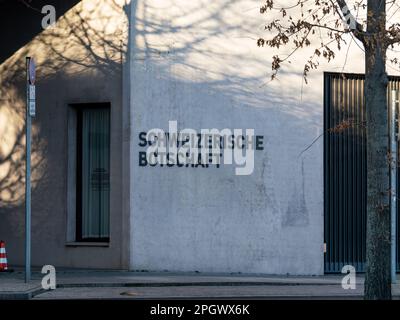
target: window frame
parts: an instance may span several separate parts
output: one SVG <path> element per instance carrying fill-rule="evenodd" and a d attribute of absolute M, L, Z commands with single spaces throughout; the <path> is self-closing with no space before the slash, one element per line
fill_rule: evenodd
<path fill-rule="evenodd" d="M 82 205 L 83 177 L 82 173 L 83 161 L 82 147 L 83 121 L 83 111 L 89 109 L 107 109 L 109 113 L 109 151 L 108 158 L 109 156 L 109 173 L 111 178 L 111 104 L 109 103 L 88 103 L 84 104 L 80 104 L 76 106 L 76 125 L 77 123 L 76 132 L 76 210 L 75 241 L 80 242 L 89 242 L 108 243 L 110 242 L 111 224 L 111 201 L 109 201 L 109 237 L 98 237 L 84 238 L 82 235 L 82 226 L 83 214 Z M 111 183 L 109 183 L 109 198 L 111 198 Z"/>

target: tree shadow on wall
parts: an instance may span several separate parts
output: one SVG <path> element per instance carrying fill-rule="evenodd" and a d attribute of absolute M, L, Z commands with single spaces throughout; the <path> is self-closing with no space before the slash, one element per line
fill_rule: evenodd
<path fill-rule="evenodd" d="M 3 51 L 0 66 L 0 212 L 1 220 L 0 229 L 11 230 L 16 234 L 23 234 L 23 208 L 25 196 L 25 101 L 26 90 L 25 75 L 25 56 L 34 56 L 37 64 L 37 114 L 32 123 L 32 196 L 33 232 L 41 232 L 54 211 L 65 210 L 63 204 L 66 200 L 65 180 L 67 159 L 66 132 L 67 110 L 64 104 L 68 99 L 71 84 L 81 90 L 80 97 L 87 93 L 85 86 L 90 87 L 97 79 L 120 83 L 122 66 L 125 62 L 127 39 L 126 0 L 111 0 L 90 1 L 84 0 L 65 11 L 64 16 L 59 16 L 56 25 L 37 34 L 31 33 L 32 38 L 14 42 Z M 33 10 L 33 20 L 40 25 Z M 17 43 L 24 43 L 22 47 L 16 48 Z M 43 228 L 34 228 L 39 224 Z M 65 155 L 60 162 L 60 155 Z M 79 1 L 70 1 L 75 4 Z"/>
<path fill-rule="evenodd" d="M 281 91 L 262 86 L 268 73 L 258 70 L 267 70 L 268 62 L 253 53 L 250 46 L 256 47 L 256 34 L 261 24 L 250 15 L 259 13 L 257 9 L 245 7 L 240 0 L 222 0 L 211 4 L 201 1 L 184 8 L 180 2 L 172 1 L 164 8 L 152 6 L 148 1 L 135 1 L 131 3 L 132 18 L 129 26 L 127 12 L 128 0 L 88 1 L 83 0 L 60 16 L 55 28 L 50 28 L 29 39 L 23 39 L 24 46 L 17 49 L 15 45 L 2 52 L 0 68 L 1 79 L 0 126 L 0 211 L 5 214 L 5 209 L 21 211 L 24 194 L 24 143 L 25 87 L 24 73 L 26 56 L 31 55 L 38 59 L 38 89 L 52 86 L 57 81 L 62 84 L 67 78 L 79 84 L 92 81 L 98 77 L 106 81 L 121 81 L 123 64 L 132 64 L 132 70 L 155 70 L 149 73 L 139 72 L 132 80 L 139 89 L 160 92 L 166 90 L 165 113 L 174 112 L 181 101 L 190 96 L 202 96 L 200 100 L 186 100 L 193 105 L 191 111 L 214 114 L 222 125 L 233 125 L 235 120 L 225 116 L 235 110 L 241 110 L 261 128 L 260 119 L 266 119 L 266 125 L 272 125 L 267 120 L 272 117 L 291 124 L 288 130 L 297 135 L 310 135 L 310 142 L 315 135 L 313 128 L 320 120 L 314 104 L 301 105 L 297 96 L 282 97 Z M 46 198 L 45 191 L 54 186 L 54 190 L 65 190 L 58 180 L 65 168 L 58 168 L 53 156 L 60 150 L 48 144 L 52 135 L 57 135 L 59 128 L 45 129 L 44 122 L 53 121 L 56 116 L 51 106 L 35 119 L 33 137 L 33 189 L 33 199 L 38 209 L 45 208 L 53 200 L 37 201 Z M 271 200 L 260 200 L 264 206 L 279 202 L 274 194 L 260 193 L 259 197 Z M 156 20 L 154 12 L 173 8 L 173 14 L 167 19 Z M 300 82 L 285 83 L 286 89 L 300 92 Z M 128 36 L 131 32 L 131 61 L 127 60 Z M 264 184 L 260 177 L 256 177 L 248 183 Z M 234 42 L 242 49 L 234 50 L 226 44 Z M 218 106 L 209 104 L 209 98 L 220 102 Z M 15 216 L 12 223 L 18 225 L 20 217 Z M 38 215 L 38 219 L 45 221 L 46 215 Z M 153 88 L 141 88 L 145 82 Z M 147 105 L 151 116 L 152 101 Z M 278 133 L 280 128 L 267 128 Z M 66 140 L 59 142 L 66 149 Z M 182 122 L 186 114 L 182 109 Z M 187 19 L 188 23 L 179 23 Z M 140 80 L 140 76 L 149 78 Z M 283 108 L 274 108 L 279 104 Z M 304 149 L 302 144 L 298 151 Z M 310 111 L 305 115 L 307 107 Z"/>

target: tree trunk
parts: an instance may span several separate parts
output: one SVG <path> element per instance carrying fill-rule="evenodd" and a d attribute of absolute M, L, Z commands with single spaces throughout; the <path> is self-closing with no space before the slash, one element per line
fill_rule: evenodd
<path fill-rule="evenodd" d="M 368 0 L 368 24 L 367 29 L 368 35 L 364 42 L 366 69 L 365 88 L 367 144 L 367 225 L 365 295 L 365 299 L 391 299 L 391 276 L 390 223 L 390 168 L 387 87 L 388 81 L 386 71 L 386 45 L 382 40 L 382 33 L 385 29 L 385 1 Z"/>

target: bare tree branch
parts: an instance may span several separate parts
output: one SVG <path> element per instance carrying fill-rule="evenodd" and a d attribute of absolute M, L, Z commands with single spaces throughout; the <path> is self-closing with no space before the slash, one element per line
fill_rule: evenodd
<path fill-rule="evenodd" d="M 336 2 L 339 6 L 340 10 L 340 12 L 337 7 L 333 2 L 333 0 L 330 0 L 338 14 L 344 19 L 345 19 L 348 25 L 352 24 L 353 22 L 355 27 L 352 31 L 356 37 L 357 38 L 362 41 L 364 37 L 365 33 L 361 24 L 359 23 L 351 12 L 345 0 L 336 0 Z"/>

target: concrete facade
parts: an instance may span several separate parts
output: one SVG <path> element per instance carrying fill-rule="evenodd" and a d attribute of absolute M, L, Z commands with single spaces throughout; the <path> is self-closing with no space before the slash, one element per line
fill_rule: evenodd
<path fill-rule="evenodd" d="M 323 274 L 323 145 L 321 140 L 303 156 L 298 156 L 322 131 L 323 124 L 322 93 L 322 72 L 312 76 L 312 85 L 308 87 L 302 85 L 301 69 L 295 68 L 285 72 L 275 83 L 267 84 L 271 53 L 256 47 L 255 35 L 262 32 L 263 17 L 258 14 L 258 1 L 165 1 L 149 0 L 133 2 L 131 12 L 132 36 L 130 40 L 131 80 L 132 139 L 133 156 L 131 196 L 134 200 L 131 221 L 131 269 L 224 272 L 246 272 L 276 274 Z M 236 176 L 233 166 L 226 165 L 219 168 L 140 167 L 138 153 L 144 149 L 139 146 L 139 134 L 154 128 L 168 129 L 168 120 L 177 120 L 179 128 L 254 129 L 256 135 L 264 135 L 264 150 L 255 152 L 255 168 L 253 174 L 246 176 Z M 303 100 L 299 99 L 303 86 Z"/>
<path fill-rule="evenodd" d="M 312 39 L 310 47 L 298 50 L 282 68 L 276 80 L 270 82 L 272 57 L 279 53 L 282 57 L 291 52 L 289 47 L 280 50 L 256 47 L 258 37 L 272 38 L 264 28 L 273 13 L 280 17 L 279 10 L 270 12 L 268 17 L 259 13 L 260 2 L 256 0 L 185 1 L 181 0 L 138 0 L 131 3 L 131 35 L 129 43 L 132 137 L 131 195 L 133 207 L 131 215 L 131 246 L 130 269 L 217 272 L 242 272 L 276 274 L 319 275 L 324 273 L 324 207 L 323 130 L 324 72 L 364 73 L 363 47 L 349 35 L 339 51 L 335 46 L 335 58 L 329 62 L 320 58 L 317 70 L 310 70 L 307 84 L 303 79 L 304 64 L 321 44 L 321 39 L 328 36 L 322 32 Z M 177 121 L 179 129 L 255 129 L 255 134 L 263 137 L 264 149 L 255 152 L 254 172 L 247 176 L 237 176 L 233 165 L 208 168 L 141 166 L 139 155 L 144 150 L 140 134 L 157 127 L 167 131 L 170 120 Z M 395 75 L 399 72 L 388 64 L 388 73 Z M 294 18 L 302 13 L 298 11 L 288 13 Z M 389 58 L 397 53 L 388 51 Z"/>

